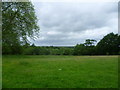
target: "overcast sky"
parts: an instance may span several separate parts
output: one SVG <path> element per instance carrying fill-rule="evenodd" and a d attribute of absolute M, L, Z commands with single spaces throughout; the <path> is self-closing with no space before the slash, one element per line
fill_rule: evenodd
<path fill-rule="evenodd" d="M 37 17 L 38 17 L 38 24 L 40 27 L 40 29 L 39 38 L 31 42 L 38 46 L 72 46 L 81 43 L 85 43 L 83 42 L 87 39 L 94 39 L 98 41 L 101 39 L 107 34 L 111 32 L 118 33 L 118 3 L 116 2 L 111 2 L 113 3 L 107 2 L 103 2 L 99 3 L 95 2 L 90 3 L 84 2 L 74 3 L 76 2 L 33 2 Z"/>

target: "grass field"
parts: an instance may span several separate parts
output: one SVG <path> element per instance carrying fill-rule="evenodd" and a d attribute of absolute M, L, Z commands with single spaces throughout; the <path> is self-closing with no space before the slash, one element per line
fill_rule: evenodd
<path fill-rule="evenodd" d="M 118 62 L 118 56 L 14 56 L 10 55 L 12 56 L 3 56 L 3 78 L 2 84 L 3 82 L 3 88 L 117 88 L 118 82 L 118 68 L 117 70 Z"/>

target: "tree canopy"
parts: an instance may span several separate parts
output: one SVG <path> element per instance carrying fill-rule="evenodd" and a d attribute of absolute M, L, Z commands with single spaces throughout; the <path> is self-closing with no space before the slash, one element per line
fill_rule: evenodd
<path fill-rule="evenodd" d="M 2 2 L 2 39 L 3 49 L 4 51 L 7 47 L 7 50 L 9 47 L 9 49 L 14 46 L 14 47 L 16 46 L 17 47 L 28 42 L 28 39 L 27 38 L 29 37 L 33 39 L 34 39 L 34 36 L 38 36 L 37 35 L 39 31 L 39 28 L 37 24 L 37 16 L 36 18 L 34 7 L 31 2 Z"/>
<path fill-rule="evenodd" d="M 99 41 L 97 45 L 98 54 L 117 54 L 119 52 L 120 48 L 119 49 L 120 41 L 120 35 L 112 33 L 110 33 L 105 36 L 104 37 L 104 38 Z"/>
<path fill-rule="evenodd" d="M 92 39 L 86 39 L 85 43 L 83 44 L 86 46 L 94 46 L 95 42 L 98 42 L 96 40 Z"/>

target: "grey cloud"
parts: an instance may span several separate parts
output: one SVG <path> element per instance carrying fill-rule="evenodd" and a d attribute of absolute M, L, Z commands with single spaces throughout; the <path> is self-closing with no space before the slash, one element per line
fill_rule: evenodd
<path fill-rule="evenodd" d="M 66 3 L 62 2 L 64 3 L 34 3 L 34 4 L 36 8 L 36 13 L 39 19 L 39 24 L 41 28 L 41 32 L 40 35 L 45 38 L 43 39 L 39 39 L 34 42 L 37 45 L 74 45 L 78 43 L 82 42 L 87 38 L 94 38 L 98 40 L 102 38 L 105 34 L 112 31 L 115 32 L 117 31 L 116 26 L 117 28 L 117 23 L 113 24 L 111 24 L 118 21 L 116 21 L 117 15 L 117 3 Z M 94 32 L 99 35 L 90 35 L 86 32 L 91 32 L 92 29 L 94 34 Z M 101 32 L 99 33 L 97 33 L 97 29 L 99 32 L 101 28 Z M 47 33 L 50 32 L 50 34 Z M 51 32 L 52 31 L 54 32 Z M 81 36 L 83 37 L 80 37 Z"/>

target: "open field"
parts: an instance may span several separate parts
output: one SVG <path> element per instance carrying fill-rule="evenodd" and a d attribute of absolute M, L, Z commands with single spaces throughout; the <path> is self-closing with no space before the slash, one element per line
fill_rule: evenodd
<path fill-rule="evenodd" d="M 8 56 L 3 56 L 3 88 L 116 88 L 118 84 L 118 68 L 117 70 L 118 62 L 118 56 L 37 56 L 33 55 L 29 56 L 24 56 L 10 55 Z"/>

